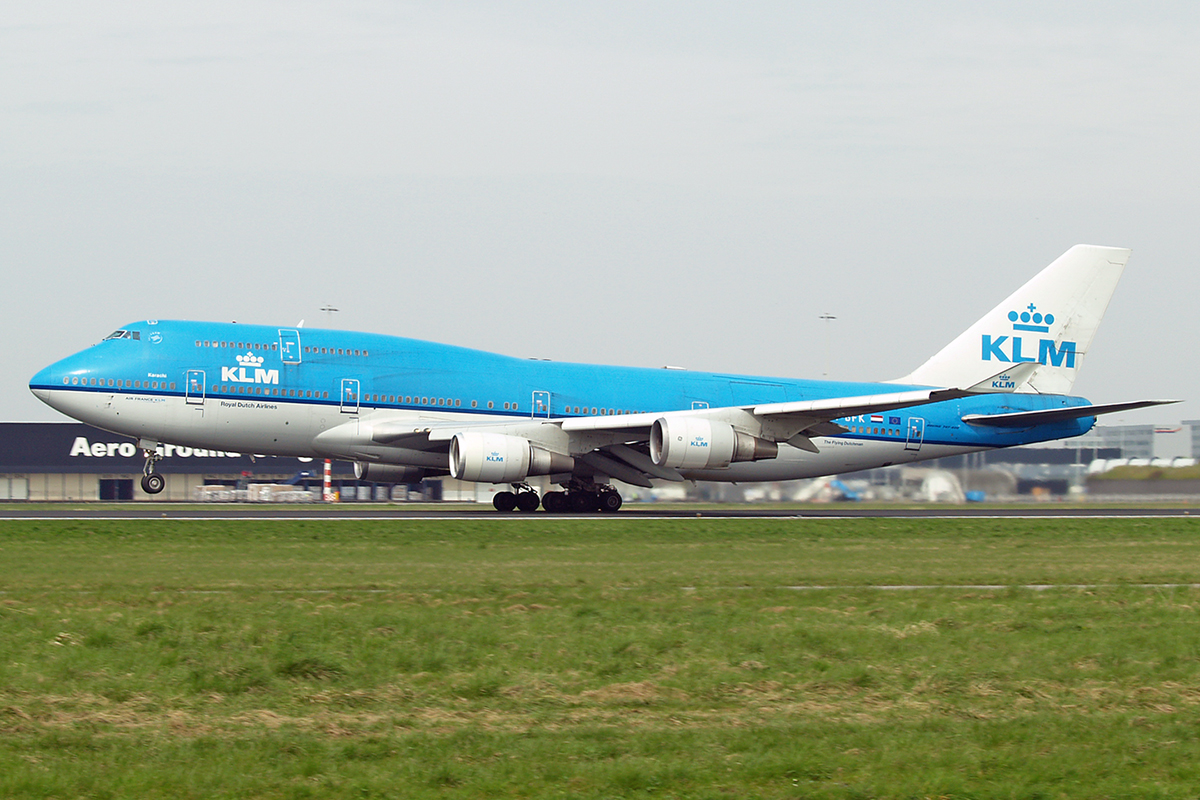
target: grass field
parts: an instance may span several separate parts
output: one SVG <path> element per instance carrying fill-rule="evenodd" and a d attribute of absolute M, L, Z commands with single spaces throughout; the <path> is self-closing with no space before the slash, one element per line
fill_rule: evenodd
<path fill-rule="evenodd" d="M 1200 520 L 607 520 L 490 518 L 465 521 L 357 522 L 0 522 L 0 798 L 761 797 L 885 798 L 1196 797 L 1200 786 L 1200 589 L 1169 585 L 1200 583 Z"/>

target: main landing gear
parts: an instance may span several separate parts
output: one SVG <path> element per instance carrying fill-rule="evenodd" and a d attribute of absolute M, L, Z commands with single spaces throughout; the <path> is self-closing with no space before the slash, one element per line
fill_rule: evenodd
<path fill-rule="evenodd" d="M 493 499 L 493 504 L 496 510 L 507 513 L 516 510 L 523 512 L 533 512 L 541 505 L 541 500 L 536 492 L 528 486 L 514 485 L 516 492 L 498 492 Z"/>
<path fill-rule="evenodd" d="M 165 479 L 154 470 L 155 464 L 163 458 L 156 447 L 143 447 L 145 460 L 141 482 L 141 489 L 148 494 L 157 494 L 162 492 L 165 486 Z"/>
<path fill-rule="evenodd" d="M 622 502 L 620 494 L 609 485 L 572 481 L 564 491 L 549 491 L 541 499 L 533 489 L 525 485 L 514 485 L 515 492 L 506 491 L 497 493 L 493 499 L 493 505 L 497 510 L 505 513 L 514 511 L 529 512 L 535 511 L 540 504 L 549 513 L 612 513 L 620 509 Z"/>

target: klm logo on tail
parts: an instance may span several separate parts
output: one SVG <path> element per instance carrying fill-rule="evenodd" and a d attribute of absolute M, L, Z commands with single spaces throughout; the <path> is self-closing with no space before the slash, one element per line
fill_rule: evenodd
<path fill-rule="evenodd" d="M 1042 337 L 1033 342 L 1033 338 L 1015 334 L 994 337 L 988 334 L 982 334 L 982 360 L 1009 363 L 1039 363 L 1047 366 L 1074 368 L 1076 361 L 1076 342 L 1067 340 L 1057 344 L 1054 339 Z M 1053 314 L 1043 314 L 1037 311 L 1035 305 L 1031 303 L 1025 312 L 1010 311 L 1008 315 L 1013 331 L 1048 334 L 1055 319 Z"/>

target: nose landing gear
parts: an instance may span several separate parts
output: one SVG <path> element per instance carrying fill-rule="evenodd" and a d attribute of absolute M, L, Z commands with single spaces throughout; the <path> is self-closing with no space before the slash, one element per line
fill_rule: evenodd
<path fill-rule="evenodd" d="M 153 447 L 143 447 L 145 461 L 141 481 L 141 489 L 148 494 L 157 494 L 162 492 L 165 486 L 165 480 L 161 474 L 155 472 L 154 465 L 164 457 L 157 452 L 157 445 Z"/>

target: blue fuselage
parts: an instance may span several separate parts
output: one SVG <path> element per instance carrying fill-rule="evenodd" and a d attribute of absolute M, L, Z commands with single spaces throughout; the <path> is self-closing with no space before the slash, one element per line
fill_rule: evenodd
<path fill-rule="evenodd" d="M 45 368 L 31 379 L 30 388 L 43 400 L 71 416 L 110 431 L 150 441 L 279 455 L 325 456 L 313 442 L 316 435 L 347 420 L 394 418 L 477 421 L 610 416 L 887 394 L 915 388 L 891 383 L 848 383 L 526 360 L 465 348 L 377 334 L 186 321 L 150 321 L 131 324 L 96 345 Z M 845 431 L 819 437 L 822 454 L 790 454 L 773 468 L 770 463 L 735 465 L 742 471 L 696 477 L 747 480 L 776 480 L 1071 437 L 1086 433 L 1096 420 L 1086 417 L 1021 428 L 995 428 L 964 423 L 962 417 L 1087 405 L 1080 397 L 1015 394 L 975 394 L 949 401 L 836 420 Z"/>

